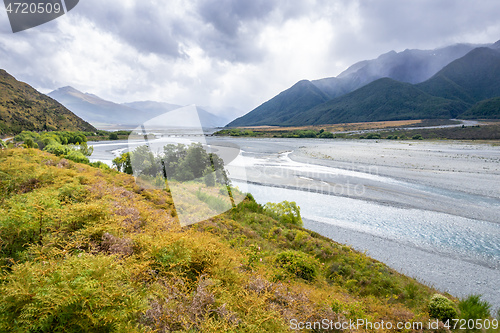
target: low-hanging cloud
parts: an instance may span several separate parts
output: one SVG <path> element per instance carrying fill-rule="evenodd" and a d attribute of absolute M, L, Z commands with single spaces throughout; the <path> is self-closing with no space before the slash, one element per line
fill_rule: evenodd
<path fill-rule="evenodd" d="M 67 15 L 41 26 L 15 34 L 11 32 L 5 12 L 0 11 L 0 67 L 45 92 L 67 85 L 116 101 L 155 100 L 178 104 L 221 105 L 235 106 L 245 113 L 301 79 L 315 79 L 336 75 L 354 62 L 375 57 L 390 50 L 400 51 L 409 48 L 433 48 L 459 42 L 479 43 L 494 42 L 500 38 L 499 2 L 488 0 L 477 2 L 462 0 L 383 0 L 377 1 L 361 0 L 245 1 L 229 0 L 165 1 L 111 0 L 105 1 L 84 0 Z"/>

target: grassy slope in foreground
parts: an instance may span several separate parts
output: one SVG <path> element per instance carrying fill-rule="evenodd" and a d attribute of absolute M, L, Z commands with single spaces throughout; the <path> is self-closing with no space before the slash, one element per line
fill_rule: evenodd
<path fill-rule="evenodd" d="M 144 189 L 136 185 L 132 176 L 68 161 L 34 149 L 11 149 L 0 151 L 0 332 L 112 332 L 185 331 L 192 330 L 206 332 L 274 332 L 289 331 L 289 320 L 314 321 L 326 319 L 336 322 L 361 319 L 372 321 L 428 321 L 427 305 L 433 290 L 360 253 L 300 227 L 282 222 L 250 198 L 226 213 L 184 229 L 177 224 L 171 196 L 165 191 Z"/>

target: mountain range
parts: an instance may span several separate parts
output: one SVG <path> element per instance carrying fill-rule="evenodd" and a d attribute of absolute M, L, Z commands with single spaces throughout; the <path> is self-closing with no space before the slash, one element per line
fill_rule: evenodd
<path fill-rule="evenodd" d="M 435 50 L 408 50 L 398 53 L 391 51 L 373 60 L 358 62 L 336 77 L 310 81 L 302 80 L 245 115 L 229 123 L 227 127 L 269 125 L 289 126 L 389 120 L 463 117 L 464 118 L 500 118 L 500 111 L 497 106 L 499 102 L 495 97 L 500 96 L 500 76 L 498 72 L 500 51 L 500 41 L 494 44 L 481 45 L 459 44 Z"/>
<path fill-rule="evenodd" d="M 27 84 L 19 81 L 9 74 L 4 70 L 0 69 L 0 134 L 16 134 L 24 130 L 35 131 L 54 130 L 75 131 L 79 130 L 86 131 L 96 131 L 96 129 L 90 124 L 78 117 L 65 107 L 55 100 L 39 92 Z"/>
<path fill-rule="evenodd" d="M 118 125 L 134 127 L 160 115 L 182 107 L 183 106 L 159 102 L 147 101 L 142 101 L 120 104 L 105 100 L 93 94 L 85 93 L 79 91 L 72 87 L 68 86 L 50 92 L 48 95 L 58 101 L 80 117 L 88 121 L 97 127 L 104 127 L 112 125 Z M 223 126 L 229 122 L 229 120 L 215 115 L 197 106 L 199 118 L 203 127 L 218 127 Z"/>

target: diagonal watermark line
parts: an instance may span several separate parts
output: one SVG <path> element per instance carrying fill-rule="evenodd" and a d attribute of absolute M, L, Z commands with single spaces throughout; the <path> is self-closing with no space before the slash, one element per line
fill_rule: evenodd
<path fill-rule="evenodd" d="M 65 0 L 61 0 L 62 5 L 64 13 L 67 13 L 68 12 L 66 6 Z"/>

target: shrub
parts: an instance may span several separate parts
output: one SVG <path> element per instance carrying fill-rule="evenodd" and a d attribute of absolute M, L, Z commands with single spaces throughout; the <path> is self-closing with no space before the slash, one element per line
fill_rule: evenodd
<path fill-rule="evenodd" d="M 215 173 L 211 168 L 207 168 L 203 177 L 204 182 L 207 187 L 214 187 L 216 183 L 216 180 Z"/>
<path fill-rule="evenodd" d="M 69 152 L 65 157 L 68 159 L 78 163 L 83 163 L 87 164 L 89 163 L 89 159 L 80 152 L 78 151 L 73 151 Z"/>
<path fill-rule="evenodd" d="M 330 132 L 326 132 L 324 131 L 318 136 L 321 138 L 334 138 L 334 134 Z"/>
<path fill-rule="evenodd" d="M 318 272 L 317 270 L 318 264 L 315 259 L 309 257 L 304 253 L 291 250 L 282 252 L 277 255 L 276 261 L 279 266 L 287 271 L 292 274 L 307 281 L 311 281 L 317 276 Z"/>
<path fill-rule="evenodd" d="M 38 148 L 38 144 L 37 143 L 32 140 L 34 139 L 28 138 L 27 138 L 24 144 L 25 147 L 28 148 Z"/>
<path fill-rule="evenodd" d="M 100 161 L 96 161 L 96 162 L 89 163 L 89 165 L 90 165 L 97 168 L 105 170 L 107 170 L 111 169 L 108 165 Z"/>
<path fill-rule="evenodd" d="M 302 226 L 303 224 L 300 213 L 300 207 L 297 206 L 295 202 L 284 201 L 280 203 L 267 203 L 264 208 L 268 212 L 274 217 L 278 220 L 283 223 L 288 223 L 293 224 L 298 226 Z"/>
<path fill-rule="evenodd" d="M 415 135 L 411 138 L 414 140 L 423 140 L 423 139 L 422 135 L 418 134 Z"/>
<path fill-rule="evenodd" d="M 119 138 L 117 134 L 113 132 L 114 133 L 110 133 L 109 136 L 109 140 L 118 140 Z"/>
<path fill-rule="evenodd" d="M 481 301 L 480 295 L 470 295 L 466 298 L 461 300 L 460 301 L 458 306 L 460 311 L 460 318 L 467 321 L 471 319 L 475 321 L 475 320 L 480 319 L 486 319 L 490 317 L 490 313 L 491 305 L 486 301 Z"/>
<path fill-rule="evenodd" d="M 58 143 L 54 143 L 46 146 L 43 150 L 53 154 L 57 156 L 61 156 L 69 154 L 69 153 L 71 150 L 69 147 Z"/>
<path fill-rule="evenodd" d="M 377 133 L 370 133 L 364 137 L 367 139 L 380 139 L 381 137 L 381 135 Z"/>
<path fill-rule="evenodd" d="M 432 297 L 428 306 L 429 314 L 432 318 L 436 318 L 444 322 L 451 320 L 458 317 L 458 314 L 452 301 L 442 295 L 438 294 L 434 294 Z"/>
<path fill-rule="evenodd" d="M 146 304 L 131 281 L 131 275 L 115 258 L 108 256 L 96 256 L 85 255 L 78 257 L 69 257 L 63 262 L 40 262 L 17 265 L 9 276 L 7 282 L 0 285 L 0 331 L 5 332 L 93 332 L 136 331 L 129 327 L 124 327 L 140 313 L 146 309 Z"/>

